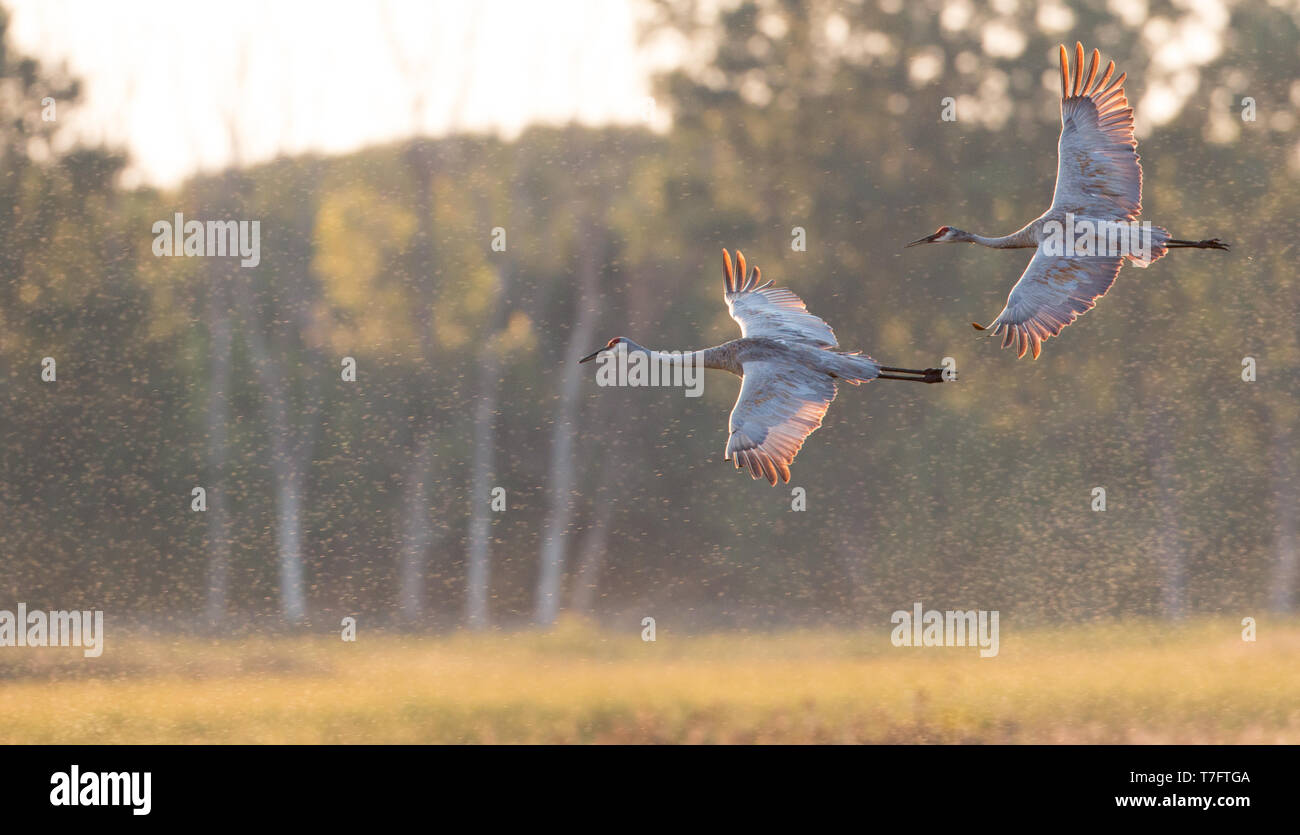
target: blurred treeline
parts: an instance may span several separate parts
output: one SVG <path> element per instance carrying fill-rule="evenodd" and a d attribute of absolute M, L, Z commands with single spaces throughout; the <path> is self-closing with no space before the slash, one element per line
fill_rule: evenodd
<path fill-rule="evenodd" d="M 650 614 L 662 629 L 887 621 L 889 612 L 912 605 L 992 608 L 1028 620 L 1288 609 L 1294 605 L 1298 364 L 1295 219 L 1300 213 L 1298 8 L 1240 3 L 1219 31 L 1220 56 L 1177 76 L 1196 85 L 1176 117 L 1143 138 L 1144 216 L 1185 238 L 1224 237 L 1232 253 L 1175 252 L 1145 273 L 1126 267 L 1108 297 L 1030 362 L 977 337 L 968 323 L 993 319 L 1029 256 L 957 246 L 901 247 L 943 224 L 1000 235 L 1035 217 L 1049 202 L 1056 164 L 1055 44 L 1078 39 L 1117 60 L 1136 103 L 1154 82 L 1152 19 L 1178 27 L 1194 12 L 1153 0 L 1144 19 L 1121 21 L 1101 1 L 1075 6 L 1069 31 L 1044 31 L 1043 18 L 967 3 L 964 22 L 933 2 L 746 2 L 713 18 L 688 3 L 661 3 L 650 39 L 672 32 L 706 60 L 658 80 L 656 106 L 673 114 L 672 128 L 533 128 L 511 143 L 481 136 L 418 139 L 335 158 L 290 158 L 195 178 L 176 191 L 120 188 L 121 153 L 88 147 L 58 153 L 57 123 L 40 120 L 42 96 L 75 108 L 76 82 L 0 46 L 0 606 L 86 607 L 175 627 L 240 618 L 451 626 L 548 622 L 563 609 L 625 623 Z M 719 250 L 737 247 L 833 325 L 843 346 L 910 368 L 957 360 L 959 385 L 846 387 L 795 463 L 791 485 L 773 489 L 720 462 L 738 381 L 713 371 L 699 400 L 672 389 L 601 389 L 577 358 L 618 334 L 661 348 L 702 348 L 739 335 L 722 304 Z M 233 258 L 155 258 L 151 226 L 179 211 L 189 220 L 260 220 L 261 265 L 243 270 Z M 41 358 L 56 358 L 57 383 L 41 381 Z M 807 489 L 807 511 L 791 511 L 792 486 Z M 1242 358 L 1257 359 L 1258 381 L 1242 382 Z M 1243 96 L 1257 101 L 1257 121 L 1240 120 Z M 957 99 L 957 122 L 940 120 L 946 96 Z M 343 357 L 356 358 L 357 382 L 341 379 Z M 1107 511 L 1092 511 L 1094 487 L 1107 490 Z M 206 490 L 207 512 L 191 510 L 196 485 Z M 806 230 L 806 252 L 792 249 L 794 227 Z M 498 486 L 508 509 L 489 507 Z"/>

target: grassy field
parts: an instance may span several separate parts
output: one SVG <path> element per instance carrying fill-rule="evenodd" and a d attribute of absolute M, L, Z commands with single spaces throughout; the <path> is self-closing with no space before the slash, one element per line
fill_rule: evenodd
<path fill-rule="evenodd" d="M 618 635 L 569 624 L 553 632 L 431 637 L 363 634 L 355 644 L 331 638 L 175 639 L 109 634 L 103 657 L 83 660 L 80 649 L 0 649 L 0 743 L 652 743 L 836 742 L 975 743 L 1117 742 L 1128 743 L 1300 743 L 1300 623 L 1262 622 L 1257 643 L 1243 642 L 1235 620 L 1200 620 L 1180 625 L 1128 622 L 1019 633 L 1003 626 L 1000 656 L 982 660 L 974 648 L 894 648 L 886 632 L 727 633 L 685 638 L 660 630 L 657 643 L 641 642 L 638 627 Z"/>

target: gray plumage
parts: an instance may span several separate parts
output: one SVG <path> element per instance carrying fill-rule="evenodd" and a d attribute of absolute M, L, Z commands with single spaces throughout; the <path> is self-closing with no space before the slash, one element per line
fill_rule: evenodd
<path fill-rule="evenodd" d="M 838 352 L 835 334 L 827 323 L 809 312 L 795 293 L 763 283 L 757 266 L 747 273 L 744 256 L 738 250 L 734 267 L 729 253 L 723 251 L 724 298 L 733 319 L 741 326 L 742 338 L 686 355 L 683 361 L 698 362 L 705 368 L 728 371 L 742 378 L 742 387 L 730 417 L 724 460 L 733 460 L 737 468 L 748 468 L 753 479 L 765 478 L 773 485 L 790 480 L 790 467 L 806 438 L 818 428 L 837 391 L 837 380 L 856 385 L 879 378 L 935 383 L 944 381 L 941 369 L 916 370 L 884 367 L 860 352 Z M 619 336 L 581 362 L 622 345 L 630 352 L 645 352 L 656 362 L 667 356 Z"/>
<path fill-rule="evenodd" d="M 1094 226 L 1135 223 L 1141 214 L 1142 172 L 1133 131 L 1133 113 L 1123 89 L 1126 73 L 1111 81 L 1116 66 L 1112 60 L 1099 76 L 1100 53 L 1095 48 L 1085 70 L 1083 46 L 1076 42 L 1076 60 L 1072 73 L 1065 45 L 1060 45 L 1062 128 L 1058 145 L 1058 170 L 1052 204 L 1045 213 L 1009 236 L 987 237 L 947 226 L 908 245 L 937 242 L 968 242 L 999 249 L 1034 248 L 1038 250 L 1011 291 L 1004 309 L 988 326 L 974 325 L 976 329 L 1004 335 L 1003 348 L 1015 343 L 1020 358 L 1029 350 L 1036 360 L 1044 342 L 1091 308 L 1112 286 L 1125 259 L 1145 269 L 1173 248 L 1229 249 L 1217 239 L 1197 241 L 1176 240 L 1162 227 L 1152 227 L 1142 240 L 1141 252 L 1071 255 L 1045 252 L 1043 245 L 1051 229 L 1066 229 L 1073 236 L 1075 224 L 1086 222 Z"/>

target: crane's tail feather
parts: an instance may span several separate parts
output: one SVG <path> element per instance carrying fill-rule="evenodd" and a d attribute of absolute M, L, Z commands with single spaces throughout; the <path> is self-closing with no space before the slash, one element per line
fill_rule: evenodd
<path fill-rule="evenodd" d="M 831 352 L 835 358 L 832 365 L 833 372 L 835 376 L 853 385 L 857 385 L 875 379 L 880 376 L 881 366 L 874 359 L 860 352 Z"/>
<path fill-rule="evenodd" d="M 1172 237 L 1168 231 L 1160 227 L 1152 227 L 1149 236 L 1142 230 L 1138 232 L 1140 242 L 1146 245 L 1140 250 L 1134 247 L 1128 247 L 1132 250 L 1127 256 L 1132 265 L 1139 268 L 1146 268 L 1167 254 Z"/>

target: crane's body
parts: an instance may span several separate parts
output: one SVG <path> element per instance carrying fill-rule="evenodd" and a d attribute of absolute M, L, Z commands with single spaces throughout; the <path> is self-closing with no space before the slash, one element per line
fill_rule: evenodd
<path fill-rule="evenodd" d="M 651 361 L 670 364 L 680 363 L 729 372 L 739 377 L 744 377 L 744 368 L 747 363 L 788 361 L 832 377 L 863 381 L 877 377 L 881 369 L 870 358 L 860 354 L 842 353 L 814 347 L 808 344 L 758 337 L 742 337 L 707 349 L 685 352 L 664 352 L 646 348 L 627 338 L 619 338 L 629 351 L 644 351 Z"/>
<path fill-rule="evenodd" d="M 1065 235 L 1074 236 L 1079 228 L 1111 231 L 1117 227 L 1136 225 L 1141 212 L 1142 172 L 1133 132 L 1133 112 L 1124 93 L 1125 73 L 1112 82 L 1115 66 L 1112 60 L 1098 79 L 1100 53 L 1095 48 L 1085 70 L 1083 45 L 1076 43 L 1076 58 L 1073 74 L 1064 44 L 1059 47 L 1062 78 L 1061 119 L 1056 187 L 1050 208 L 1039 217 L 1009 235 L 988 237 L 947 226 L 910 244 L 964 242 L 1000 249 L 1033 248 L 1037 251 L 1011 292 L 1002 313 L 988 326 L 974 325 L 975 329 L 1004 334 L 1003 347 L 1016 343 L 1020 358 L 1029 350 L 1036 359 L 1044 342 L 1091 308 L 1112 286 L 1125 260 L 1145 269 L 1173 248 L 1229 249 L 1217 239 L 1193 241 L 1175 239 L 1161 226 L 1141 225 L 1136 247 L 1094 246 L 1106 242 L 1096 233 L 1085 254 L 1071 254 L 1047 246 Z"/>
<path fill-rule="evenodd" d="M 790 479 L 790 466 L 806 438 L 817 429 L 836 394 L 838 380 L 857 385 L 875 379 L 907 380 L 928 383 L 945 382 L 944 372 L 936 368 L 917 370 L 882 366 L 864 353 L 838 351 L 834 332 L 823 320 L 809 313 L 801 300 L 790 291 L 761 283 L 761 273 L 756 265 L 747 275 L 744 256 L 738 251 L 735 269 L 729 253 L 723 251 L 724 298 L 734 319 L 741 327 L 742 337 L 711 348 L 683 353 L 654 351 L 624 337 L 613 338 L 603 347 L 578 361 L 587 362 L 609 351 L 626 351 L 647 354 L 651 362 L 688 363 L 708 369 L 724 370 L 742 378 L 741 390 L 729 420 L 730 432 L 723 460 L 733 460 L 737 468 L 747 467 L 754 479 L 765 478 L 772 484 Z"/>

